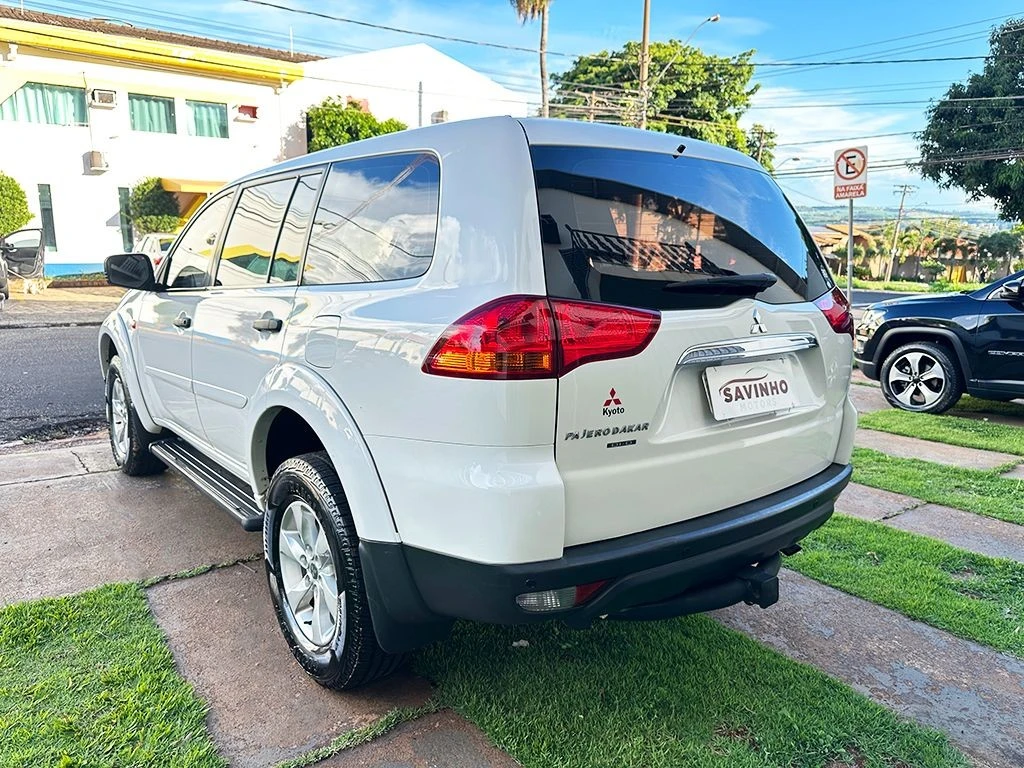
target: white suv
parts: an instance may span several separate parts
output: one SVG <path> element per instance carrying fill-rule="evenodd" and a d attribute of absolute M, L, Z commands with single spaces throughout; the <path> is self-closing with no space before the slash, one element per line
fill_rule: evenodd
<path fill-rule="evenodd" d="M 455 618 L 512 624 L 557 618 L 580 628 L 597 618 L 659 619 L 746 602 L 766 607 L 777 600 L 779 560 L 831 515 L 835 498 L 848 481 L 856 414 L 847 397 L 852 357 L 852 315 L 800 220 L 770 176 L 743 154 L 694 140 L 584 122 L 490 118 L 400 132 L 295 159 L 243 178 L 211 197 L 178 237 L 156 275 L 143 256 L 122 253 L 106 260 L 110 282 L 134 289 L 104 323 L 98 337 L 114 456 L 128 475 L 178 469 L 252 531 L 262 530 L 270 590 L 283 633 L 300 664 L 322 685 L 347 689 L 392 671 L 403 653 L 445 636 Z"/>

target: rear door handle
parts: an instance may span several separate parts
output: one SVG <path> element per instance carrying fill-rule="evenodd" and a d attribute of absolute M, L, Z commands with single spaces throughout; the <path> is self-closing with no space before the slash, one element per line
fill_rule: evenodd
<path fill-rule="evenodd" d="M 186 329 L 191 326 L 192 320 L 185 312 L 181 312 L 174 320 L 173 323 L 175 327 Z"/>
<path fill-rule="evenodd" d="M 282 320 L 272 317 L 256 319 L 252 324 L 252 326 L 255 330 L 263 332 L 264 331 L 274 333 L 279 332 L 283 326 Z"/>

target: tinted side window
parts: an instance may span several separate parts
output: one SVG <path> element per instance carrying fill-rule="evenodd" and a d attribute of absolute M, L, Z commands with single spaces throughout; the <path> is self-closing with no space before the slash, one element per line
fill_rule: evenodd
<path fill-rule="evenodd" d="M 302 249 L 308 233 L 314 205 L 322 174 L 318 173 L 301 177 L 293 194 L 275 252 L 270 275 L 270 283 L 288 283 L 297 281 L 299 265 L 301 261 Z"/>
<path fill-rule="evenodd" d="M 228 287 L 241 287 L 266 284 L 272 256 L 289 199 L 295 186 L 295 178 L 290 178 L 246 188 L 241 193 L 226 234 L 214 285 Z"/>
<path fill-rule="evenodd" d="M 437 226 L 440 168 L 434 155 L 409 153 L 337 162 L 332 165 L 314 219 L 302 280 L 304 284 L 335 284 L 386 281 L 420 276 L 426 272 L 433 254 Z"/>
<path fill-rule="evenodd" d="M 170 262 L 165 283 L 170 288 L 199 288 L 207 285 L 218 240 L 233 197 L 232 193 L 228 194 L 213 202 L 195 217 L 179 240 L 170 257 Z"/>

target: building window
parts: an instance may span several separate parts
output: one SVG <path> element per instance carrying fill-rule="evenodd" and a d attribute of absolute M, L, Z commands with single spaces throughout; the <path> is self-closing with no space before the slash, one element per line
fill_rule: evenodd
<path fill-rule="evenodd" d="M 189 135 L 204 137 L 228 138 L 228 122 L 227 105 L 222 103 L 187 100 L 186 103 L 191 114 L 189 125 Z"/>
<path fill-rule="evenodd" d="M 123 247 L 126 253 L 131 251 L 133 247 L 133 233 L 129 210 L 129 200 L 130 192 L 129 188 L 118 187 L 119 205 L 119 221 Z"/>
<path fill-rule="evenodd" d="M 85 88 L 79 88 L 30 82 L 24 84 L 8 98 L 0 104 L 0 120 L 49 124 L 82 126 L 88 124 Z"/>
<path fill-rule="evenodd" d="M 174 98 L 169 98 L 128 93 L 131 129 L 136 131 L 174 134 L 176 132 Z"/>
<path fill-rule="evenodd" d="M 38 184 L 38 188 L 40 215 L 44 235 L 45 245 L 49 248 L 56 250 L 57 245 L 55 234 L 52 199 L 50 185 L 46 184 Z"/>

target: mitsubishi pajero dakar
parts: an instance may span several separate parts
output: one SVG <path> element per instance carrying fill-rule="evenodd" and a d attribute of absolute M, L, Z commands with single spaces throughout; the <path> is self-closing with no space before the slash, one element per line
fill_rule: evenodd
<path fill-rule="evenodd" d="M 251 531 L 262 531 L 269 588 L 283 634 L 302 667 L 324 686 L 349 689 L 392 671 L 404 653 L 445 636 L 455 618 L 510 624 L 556 619 L 580 628 L 597 619 L 661 619 L 745 602 L 766 608 L 778 599 L 780 559 L 831 515 L 835 499 L 848 481 L 856 414 L 847 397 L 852 357 L 852 314 L 804 226 L 769 174 L 742 153 L 677 136 L 572 121 L 489 118 L 396 133 L 300 157 L 243 178 L 210 197 L 178 237 L 155 273 L 146 255 L 120 254 L 106 260 L 108 279 L 131 290 L 99 331 L 112 453 L 129 476 L 178 469 Z"/>

